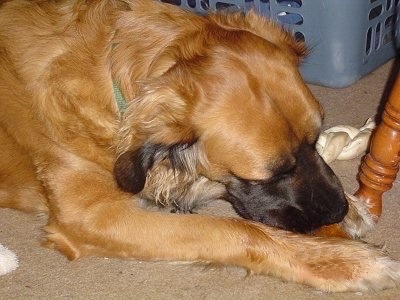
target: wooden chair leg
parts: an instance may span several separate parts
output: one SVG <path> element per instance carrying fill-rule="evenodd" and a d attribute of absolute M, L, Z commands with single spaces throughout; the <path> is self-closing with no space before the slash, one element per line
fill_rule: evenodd
<path fill-rule="evenodd" d="M 396 80 L 391 92 L 383 114 L 381 122 L 375 131 L 372 136 L 369 153 L 364 158 L 359 173 L 359 180 L 360 186 L 355 195 L 369 204 L 371 213 L 378 220 L 382 212 L 382 195 L 391 188 L 399 169 L 400 137 L 400 75 Z"/>

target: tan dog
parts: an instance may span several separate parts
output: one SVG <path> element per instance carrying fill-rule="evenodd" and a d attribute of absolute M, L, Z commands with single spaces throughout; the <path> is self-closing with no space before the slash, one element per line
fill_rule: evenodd
<path fill-rule="evenodd" d="M 342 220 L 348 208 L 340 183 L 313 148 L 321 123 L 321 109 L 298 73 L 297 64 L 305 48 L 278 27 L 252 13 L 219 15 L 201 17 L 153 1 L 94 1 L 91 5 L 78 0 L 65 2 L 23 1 L 6 2 L 0 8 L 0 206 L 30 211 L 46 211 L 49 215 L 45 245 L 60 251 L 70 259 L 91 255 L 137 259 L 187 261 L 237 265 L 259 274 L 269 274 L 329 291 L 366 290 L 393 287 L 400 276 L 400 264 L 373 247 L 356 241 L 306 236 L 287 232 L 265 224 L 301 232 L 306 232 Z M 208 216 L 151 212 L 139 206 L 142 198 L 166 205 L 175 204 L 178 209 L 186 211 L 215 197 L 226 198 L 243 217 L 263 222 Z M 113 92 L 113 82 L 117 84 L 129 103 L 121 118 Z"/>

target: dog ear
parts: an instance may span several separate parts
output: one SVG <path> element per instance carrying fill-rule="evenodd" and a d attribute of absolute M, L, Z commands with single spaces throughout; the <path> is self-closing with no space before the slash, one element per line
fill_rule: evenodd
<path fill-rule="evenodd" d="M 119 133 L 119 140 L 116 152 L 120 154 L 114 166 L 115 179 L 122 190 L 135 194 L 140 192 L 144 188 L 148 171 L 153 165 L 156 160 L 165 158 L 170 160 L 172 169 L 184 164 L 188 159 L 181 160 L 181 155 L 186 155 L 191 151 L 183 151 L 188 147 L 183 145 L 192 145 L 196 140 L 196 132 L 192 121 L 194 108 L 192 98 L 194 94 L 189 80 L 183 76 L 170 71 L 162 77 L 143 82 L 140 90 L 135 97 L 129 104 L 123 116 L 121 127 Z"/>
<path fill-rule="evenodd" d="M 140 192 L 144 188 L 146 180 L 147 172 L 153 165 L 157 152 L 159 152 L 159 146 L 153 145 L 145 145 L 136 150 L 128 151 L 120 155 L 117 160 L 114 166 L 114 175 L 117 183 L 120 188 L 125 191 L 135 194 Z"/>
<path fill-rule="evenodd" d="M 152 167 L 156 160 L 168 159 L 171 168 L 179 170 L 189 175 L 193 175 L 196 171 L 197 164 L 202 162 L 199 153 L 197 146 L 193 143 L 189 144 L 184 144 L 166 145 L 161 145 L 147 144 L 134 151 L 127 151 L 119 156 L 114 166 L 114 174 L 117 184 L 123 190 L 135 194 L 142 191 L 146 182 L 147 173 Z"/>
<path fill-rule="evenodd" d="M 296 40 L 292 34 L 284 29 L 273 21 L 260 15 L 253 10 L 251 10 L 245 13 L 240 12 L 229 14 L 210 14 L 209 18 L 223 28 L 229 28 L 232 30 L 237 30 L 238 28 L 256 35 L 270 42 L 279 47 L 283 48 L 284 51 L 289 51 L 296 56 L 299 60 L 304 58 L 308 54 L 308 50 L 303 40 Z M 268 31 L 264 29 L 268 27 Z"/>

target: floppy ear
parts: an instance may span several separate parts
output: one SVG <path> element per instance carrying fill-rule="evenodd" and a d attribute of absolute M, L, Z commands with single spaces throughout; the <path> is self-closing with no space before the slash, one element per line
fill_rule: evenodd
<path fill-rule="evenodd" d="M 168 159 L 171 168 L 182 171 L 186 174 L 193 176 L 196 172 L 196 167 L 201 159 L 198 154 L 199 152 L 195 144 L 179 144 L 166 146 L 162 145 L 146 144 L 136 150 L 132 151 L 128 151 L 119 156 L 114 166 L 114 175 L 118 185 L 123 190 L 135 194 L 141 192 L 145 186 L 147 173 L 152 167 L 156 160 Z"/>
<path fill-rule="evenodd" d="M 175 78 L 172 82 L 180 82 L 180 85 L 168 83 L 169 79 L 149 81 L 142 89 L 138 97 L 132 100 L 125 112 L 120 132 L 120 141 L 118 147 L 119 156 L 114 166 L 114 176 L 119 186 L 122 190 L 136 194 L 144 188 L 148 171 L 157 159 L 169 158 L 173 168 L 183 164 L 180 160 L 181 150 L 190 147 L 196 140 L 191 123 L 192 108 L 186 99 L 188 91 L 187 86 L 181 87 L 182 81 Z"/>
<path fill-rule="evenodd" d="M 120 155 L 117 160 L 114 166 L 114 175 L 118 185 L 122 190 L 135 194 L 140 192 L 144 188 L 146 180 L 147 171 L 151 168 L 154 162 L 155 157 L 158 150 L 158 147 L 154 145 L 145 145 L 136 150 L 128 151 Z"/>
<path fill-rule="evenodd" d="M 229 28 L 232 30 L 236 30 L 241 29 L 252 33 L 274 44 L 279 47 L 283 46 L 283 50 L 292 52 L 299 60 L 303 58 L 308 54 L 308 49 L 303 41 L 297 41 L 290 32 L 285 30 L 279 25 L 273 21 L 260 15 L 255 10 L 251 10 L 245 13 L 241 12 L 226 14 L 210 14 L 209 18 L 223 28 Z"/>

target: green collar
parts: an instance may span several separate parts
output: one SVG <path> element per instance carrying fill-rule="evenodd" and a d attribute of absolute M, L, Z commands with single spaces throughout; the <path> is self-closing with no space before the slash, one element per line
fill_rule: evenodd
<path fill-rule="evenodd" d="M 117 83 L 113 82 L 113 84 L 114 96 L 118 106 L 119 111 L 121 115 L 125 112 L 127 105 L 126 101 Z"/>

